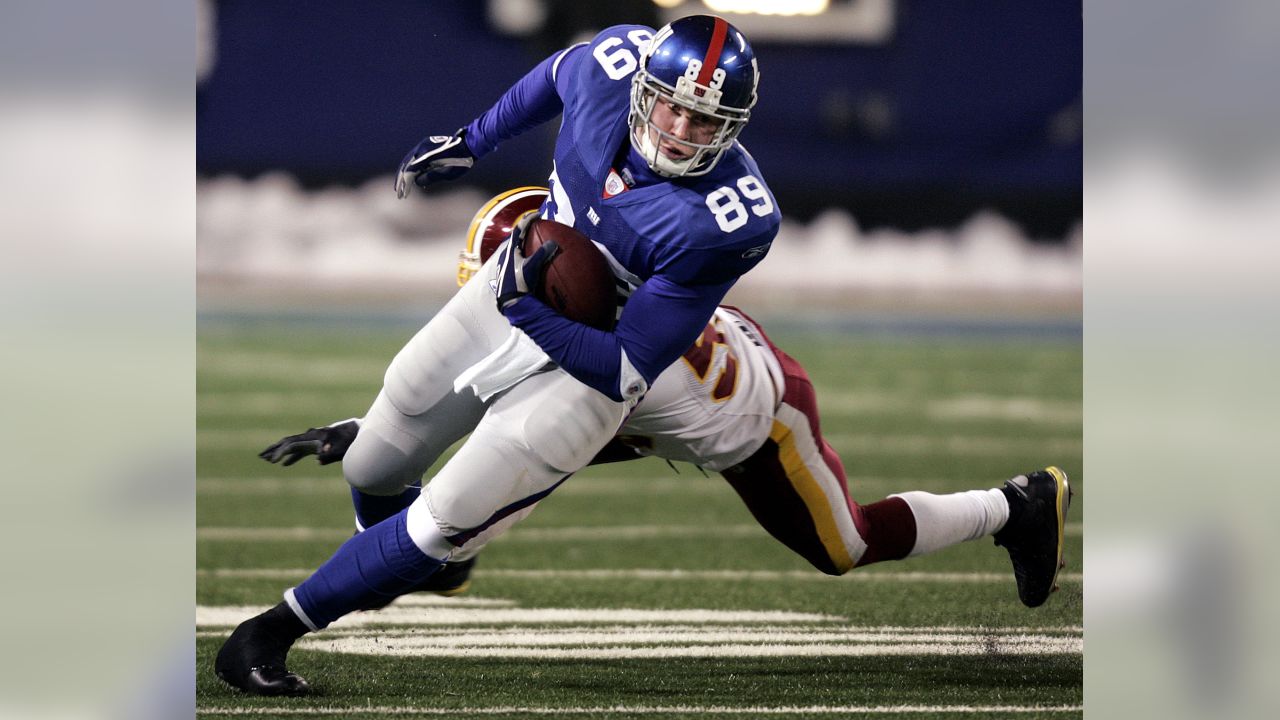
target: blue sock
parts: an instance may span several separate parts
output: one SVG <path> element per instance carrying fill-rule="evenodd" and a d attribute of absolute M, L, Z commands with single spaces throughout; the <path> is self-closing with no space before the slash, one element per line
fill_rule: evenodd
<path fill-rule="evenodd" d="M 416 486 L 408 486 L 400 495 L 384 496 L 371 495 L 362 492 L 353 487 L 351 491 L 352 501 L 355 509 L 356 519 L 361 529 L 367 529 L 407 508 L 421 494 L 421 488 Z"/>
<path fill-rule="evenodd" d="M 423 553 L 408 534 L 406 523 L 407 511 L 401 511 L 398 515 L 375 525 L 349 539 L 315 573 L 289 592 L 296 601 L 306 623 L 319 630 L 342 616 L 356 610 L 382 606 L 416 586 L 441 567 L 444 563 Z"/>

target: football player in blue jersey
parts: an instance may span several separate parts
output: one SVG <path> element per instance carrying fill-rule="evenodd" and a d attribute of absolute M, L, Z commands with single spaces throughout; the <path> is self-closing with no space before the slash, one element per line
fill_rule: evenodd
<path fill-rule="evenodd" d="M 540 268 L 554 248 L 545 245 L 525 259 L 520 252 L 521 229 L 394 358 L 343 464 L 363 531 L 346 542 L 313 575 L 285 593 L 285 602 L 237 627 L 214 663 L 218 675 L 237 688 L 257 694 L 300 694 L 307 683 L 286 669 L 285 658 L 295 639 L 357 609 L 377 607 L 424 584 L 452 558 L 508 529 L 606 445 L 656 378 L 700 338 L 726 291 L 765 256 L 778 230 L 780 213 L 757 165 L 736 139 L 750 118 L 760 74 L 746 36 L 720 17 L 690 16 L 663 27 L 616 26 L 546 59 L 508 90 L 491 109 L 451 136 L 430 136 L 405 156 L 396 179 L 397 193 L 459 176 L 504 140 L 561 115 L 543 216 L 576 228 L 602 248 L 619 283 L 620 311 L 612 331 L 597 330 L 559 315 L 534 296 Z M 470 432 L 470 437 L 422 491 L 412 488 L 444 450 Z"/>
<path fill-rule="evenodd" d="M 619 402 L 640 397 L 654 377 L 683 351 L 735 280 L 763 260 L 776 233 L 781 216 L 755 162 L 736 139 L 750 117 L 759 77 L 755 57 L 742 34 L 719 17 L 695 16 L 677 21 L 655 33 L 638 25 L 607 29 L 592 41 L 553 55 L 518 82 L 493 108 L 451 136 L 430 136 L 406 156 L 397 179 L 398 193 L 460 175 L 503 140 L 562 114 L 549 183 L 552 192 L 542 215 L 578 229 L 605 249 L 619 278 L 634 290 L 613 333 L 587 334 L 537 301 L 509 295 L 501 311 L 568 373 Z M 511 272 L 524 261 L 513 245 L 502 265 Z"/>

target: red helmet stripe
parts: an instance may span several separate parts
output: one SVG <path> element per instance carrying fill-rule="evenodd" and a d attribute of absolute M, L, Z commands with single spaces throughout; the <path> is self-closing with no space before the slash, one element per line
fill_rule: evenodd
<path fill-rule="evenodd" d="M 699 74 L 696 81 L 698 85 L 708 86 L 712 78 L 712 74 L 716 68 L 723 49 L 725 39 L 727 35 L 728 23 L 717 16 L 714 20 L 713 34 Z"/>

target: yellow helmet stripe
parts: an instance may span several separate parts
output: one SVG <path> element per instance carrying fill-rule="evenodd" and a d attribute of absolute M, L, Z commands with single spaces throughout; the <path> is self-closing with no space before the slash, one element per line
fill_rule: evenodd
<path fill-rule="evenodd" d="M 505 202 L 514 199 L 518 200 L 527 195 L 548 195 L 549 189 L 537 186 L 522 186 L 499 194 L 486 202 L 473 218 L 468 229 L 465 248 L 459 255 L 459 261 L 457 271 L 457 285 L 463 287 L 479 267 L 482 241 L 481 237 Z"/>

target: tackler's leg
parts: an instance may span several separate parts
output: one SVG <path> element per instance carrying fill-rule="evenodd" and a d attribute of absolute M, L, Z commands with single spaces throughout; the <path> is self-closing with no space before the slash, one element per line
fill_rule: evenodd
<path fill-rule="evenodd" d="M 1056 467 L 1017 476 L 1000 488 L 938 494 L 911 490 L 865 506 L 851 501 L 841 460 L 822 438 L 813 388 L 801 366 L 784 353 L 775 349 L 785 375 L 785 388 L 772 431 L 764 446 L 746 461 L 723 472 L 760 522 L 774 536 L 826 573 L 840 574 L 856 566 L 926 554 L 964 542 L 992 535 L 1009 551 L 1021 601 L 1032 608 L 1043 603 L 1054 589 L 1058 571 L 1063 565 L 1063 529 L 1072 494 L 1066 475 Z"/>
<path fill-rule="evenodd" d="M 748 459 L 722 472 L 763 527 L 774 537 L 826 574 L 840 575 L 859 564 L 903 557 L 912 549 L 916 530 L 913 517 L 904 501 L 891 499 L 863 507 L 853 502 L 849 496 L 844 468 L 839 457 L 822 437 L 814 389 L 804 369 L 793 359 L 774 347 L 786 381 L 770 435 L 761 448 Z"/>

